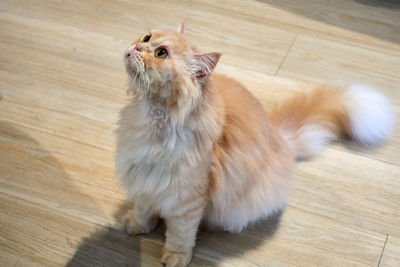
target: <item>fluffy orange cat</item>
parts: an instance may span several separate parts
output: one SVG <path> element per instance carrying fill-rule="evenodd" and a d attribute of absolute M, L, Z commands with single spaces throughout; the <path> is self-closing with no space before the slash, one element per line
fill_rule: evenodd
<path fill-rule="evenodd" d="M 261 105 L 244 86 L 230 78 L 212 73 L 220 57 L 218 53 L 199 54 L 197 49 L 185 40 L 182 26 L 180 30 L 152 31 L 131 44 L 124 54 L 124 60 L 131 82 L 129 89 L 134 95 L 131 101 L 122 111 L 118 129 L 117 168 L 122 184 L 127 190 L 127 197 L 134 204 L 124 217 L 127 232 L 138 234 L 148 233 L 155 227 L 160 217 L 166 221 L 166 240 L 161 261 L 168 266 L 185 266 L 190 262 L 199 224 L 203 221 L 210 226 L 236 233 L 251 223 L 269 216 L 285 207 L 291 186 L 295 160 L 308 158 L 316 154 L 334 139 L 346 135 L 365 145 L 373 145 L 385 141 L 389 136 L 393 126 L 394 116 L 385 97 L 368 86 L 353 85 L 346 88 L 322 86 L 309 93 L 298 94 L 278 108 L 267 114 Z"/>

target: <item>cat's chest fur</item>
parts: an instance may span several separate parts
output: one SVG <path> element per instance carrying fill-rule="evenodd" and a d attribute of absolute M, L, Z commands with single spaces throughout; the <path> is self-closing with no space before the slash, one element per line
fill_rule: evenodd
<path fill-rule="evenodd" d="M 117 132 L 118 146 L 116 156 L 117 169 L 122 180 L 122 183 L 128 186 L 128 188 L 135 188 L 144 191 L 154 192 L 155 187 L 163 188 L 171 177 L 182 176 L 182 165 L 196 165 L 200 158 L 197 149 L 197 141 L 196 132 L 185 125 L 179 125 L 174 122 L 166 108 L 161 103 L 152 103 L 150 106 L 148 103 L 132 102 L 123 109 Z"/>
<path fill-rule="evenodd" d="M 199 173 L 206 174 L 210 161 L 213 144 L 218 135 L 218 125 L 211 113 L 205 109 L 200 112 L 193 112 L 184 123 L 180 123 L 162 103 L 149 103 L 133 101 L 122 110 L 117 133 L 118 146 L 116 153 L 116 167 L 122 183 L 128 190 L 128 197 L 135 197 L 164 192 L 171 186 L 175 188 L 180 182 L 196 181 L 196 179 L 187 179 Z"/>
<path fill-rule="evenodd" d="M 173 124 L 168 111 L 162 103 L 151 103 L 133 102 L 128 105 L 121 113 L 120 125 L 117 131 L 118 137 L 118 152 L 127 150 L 131 158 L 136 163 L 158 163 L 171 160 L 180 154 L 175 150 L 185 148 L 184 140 L 179 137 L 190 135 L 190 131 L 179 126 Z"/>
<path fill-rule="evenodd" d="M 150 126 L 148 130 L 150 135 L 157 139 L 159 139 L 155 140 L 163 143 L 167 142 L 171 129 L 170 120 L 169 114 L 167 114 L 166 108 L 161 105 L 152 105 L 149 109 L 148 113 L 149 125 Z"/>

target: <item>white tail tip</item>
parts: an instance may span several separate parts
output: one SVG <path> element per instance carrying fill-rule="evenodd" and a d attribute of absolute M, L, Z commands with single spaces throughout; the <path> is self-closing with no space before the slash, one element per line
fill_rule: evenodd
<path fill-rule="evenodd" d="M 364 145 L 376 145 L 385 142 L 391 135 L 393 131 L 395 119 L 395 115 L 386 97 L 368 85 L 350 85 L 346 93 L 349 99 L 347 106 L 348 112 L 350 119 L 350 127 L 352 136 L 354 140 Z"/>

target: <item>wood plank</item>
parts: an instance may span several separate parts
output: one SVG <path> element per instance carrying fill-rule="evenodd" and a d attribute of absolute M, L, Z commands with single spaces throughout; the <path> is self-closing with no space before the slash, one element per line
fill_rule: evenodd
<path fill-rule="evenodd" d="M 375 50 L 388 51 L 399 56 L 400 50 L 400 30 L 398 26 L 400 23 L 400 17 L 399 4 L 394 2 L 379 2 L 371 0 L 358 1 L 336 0 L 338 1 L 320 0 L 304 0 L 296 1 L 295 6 L 291 0 L 275 1 L 235 1 L 234 4 L 228 5 L 221 9 L 221 1 L 209 1 L 201 1 L 208 10 L 218 9 L 226 15 L 240 18 L 277 28 L 294 33 L 326 38 L 330 40 L 334 40 Z"/>
<path fill-rule="evenodd" d="M 48 134 L 26 129 L 25 131 L 30 132 L 36 139 L 37 135 L 44 140 L 44 144 L 53 148 L 49 152 L 32 137 L 16 126 L 8 123 L 0 123 L 1 139 L 0 145 L 3 155 L 0 160 L 0 168 L 2 172 L 0 178 L 1 192 L 25 199 L 37 204 L 61 210 L 67 214 L 99 224 L 108 225 L 114 222 L 112 215 L 114 210 L 123 203 L 125 198 L 118 188 L 118 181 L 114 179 L 112 167 L 113 163 L 112 157 L 103 163 L 99 165 L 100 154 L 98 149 L 88 147 L 60 138 L 55 138 Z M 97 154 L 97 162 L 89 159 Z M 111 214 L 107 216 L 104 215 L 104 210 Z"/>
<path fill-rule="evenodd" d="M 198 43 L 202 51 L 212 51 L 224 46 L 224 54 L 223 61 L 229 64 L 262 71 L 271 74 L 275 73 L 277 67 L 286 53 L 296 34 L 286 32 L 277 28 L 273 28 L 246 20 L 221 14 L 219 9 L 208 10 L 202 3 L 192 2 L 171 1 L 168 5 L 161 5 L 156 1 L 137 2 L 123 1 L 103 2 L 94 10 L 90 7 L 93 2 L 87 1 L 64 2 L 60 3 L 43 2 L 32 4 L 31 0 L 23 0 L 17 5 L 5 2 L 2 7 L 12 14 L 22 14 L 28 17 L 59 23 L 113 36 L 123 39 L 133 40 L 153 28 L 162 28 L 166 25 L 178 25 L 186 19 L 190 18 L 190 23 L 187 23 L 186 34 L 193 43 Z M 138 13 L 134 16 L 125 15 L 126 10 L 134 10 Z M 148 14 L 152 14 L 153 21 L 147 20 Z M 33 10 L 26 10 L 22 6 L 31 6 Z M 208 41 L 204 43 L 204 35 L 208 35 Z M 254 33 L 259 33 L 257 38 L 253 38 Z M 242 54 L 236 54 L 239 48 Z M 215 18 L 210 21 L 209 16 Z M 120 23 L 122 18 L 125 23 Z M 47 11 L 51 9 L 51 15 Z M 171 17 L 171 13 L 176 15 Z M 223 20 L 224 24 L 219 23 Z M 101 21 L 99 18 L 101 12 Z M 252 31 L 248 31 L 251 27 Z"/>
<path fill-rule="evenodd" d="M 1 251 L 0 253 L 2 258 L 0 261 L 4 266 L 16 267 L 23 266 L 35 267 L 46 266 L 58 266 L 60 265 L 49 261 L 46 257 L 42 257 L 36 254 L 32 254 L 28 255 L 29 254 L 20 251 L 20 245 L 5 239 L 3 239 L 0 245 Z M 4 257 L 9 257 L 14 260 L 11 262 L 3 261 Z"/>
<path fill-rule="evenodd" d="M 1 91 L 3 103 L 0 107 L 8 120 L 13 120 L 38 129 L 44 130 L 110 150 L 114 140 L 113 129 L 106 125 L 115 125 L 122 103 L 125 89 L 116 92 L 115 81 L 119 81 L 125 85 L 125 76 L 121 62 L 118 69 L 107 67 L 97 62 L 93 66 L 88 65 L 89 58 L 94 58 L 92 44 L 72 45 L 78 43 L 77 38 L 82 37 L 82 33 L 70 32 L 69 36 L 72 41 L 65 37 L 65 33 L 56 35 L 54 27 L 48 26 L 44 29 L 34 28 L 34 24 L 29 24 L 34 30 L 35 36 L 24 33 L 29 22 L 25 21 L 17 23 L 2 20 L 13 32 L 1 32 L 0 37 L 3 41 L 0 59 L 7 62 L 7 55 L 14 54 L 20 55 L 7 64 L 7 69 L 0 72 L 2 80 Z M 104 50 L 94 49 L 95 53 L 105 55 Z M 27 52 L 23 54 L 17 53 L 18 49 L 22 49 Z M 112 56 L 120 61 L 120 54 Z M 65 51 L 60 60 L 59 51 Z M 113 83 L 109 76 L 117 77 Z M 101 44 L 108 39 L 103 38 Z M 120 79 L 115 73 L 120 73 Z M 82 54 L 89 55 L 83 58 Z M 100 70 L 97 74 L 95 70 Z M 74 73 L 79 75 L 70 75 Z"/>
<path fill-rule="evenodd" d="M 366 229 L 379 233 L 399 234 L 400 228 L 392 226 L 398 224 L 400 199 L 397 187 L 400 167 L 353 154 L 347 151 L 342 151 L 334 149 L 328 149 L 318 158 L 308 162 L 304 162 L 298 165 L 296 186 L 292 194 L 290 204 L 316 214 L 333 219 L 343 226 Z"/>
<path fill-rule="evenodd" d="M 400 56 L 394 55 L 388 52 L 382 52 L 350 45 L 340 42 L 334 41 L 303 35 L 298 35 L 296 41 L 283 64 L 279 74 L 295 77 L 311 79 L 315 81 L 332 82 L 342 82 L 355 81 L 359 78 L 358 82 L 373 82 L 373 79 L 380 80 L 387 79 L 394 80 L 399 79 L 399 69 Z M 388 92 L 393 86 L 386 89 Z M 314 71 L 318 68 L 318 72 Z"/>

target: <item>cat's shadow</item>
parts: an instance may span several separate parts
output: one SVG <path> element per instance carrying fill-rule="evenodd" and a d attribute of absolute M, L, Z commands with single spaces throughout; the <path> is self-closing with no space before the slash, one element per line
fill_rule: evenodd
<path fill-rule="evenodd" d="M 279 227 L 282 214 L 282 211 L 273 215 L 266 219 L 262 220 L 257 223 L 246 228 L 240 233 L 236 234 L 208 229 L 206 227 L 202 227 L 198 235 L 197 242 L 194 252 L 194 255 L 204 256 L 210 259 L 215 263 L 221 263 L 228 259 L 241 258 L 245 253 L 257 248 L 272 239 Z"/>
<path fill-rule="evenodd" d="M 125 233 L 122 229 L 122 225 L 118 224 L 111 227 L 105 231 L 101 231 L 90 236 L 84 239 L 67 266 L 94 266 L 98 263 L 104 263 L 101 265 L 110 266 L 162 266 L 159 262 L 161 256 L 165 230 L 165 225 L 161 220 L 157 227 L 151 234 L 145 235 L 131 236 Z M 267 219 L 249 227 L 239 234 L 233 234 L 209 229 L 202 225 L 198 234 L 192 262 L 189 266 L 215 266 L 223 262 L 228 259 L 239 258 L 246 252 L 250 250 L 255 249 L 266 242 L 273 237 L 279 226 L 281 215 L 281 211 Z M 120 207 L 114 215 L 117 220 L 127 211 L 127 204 Z M 111 248 L 114 252 L 115 259 L 110 262 L 110 255 L 104 252 L 104 248 Z"/>

